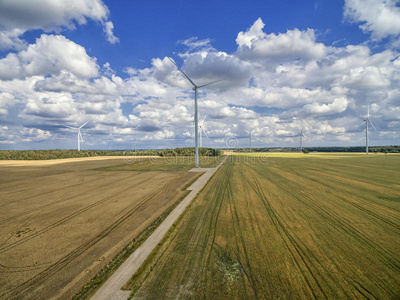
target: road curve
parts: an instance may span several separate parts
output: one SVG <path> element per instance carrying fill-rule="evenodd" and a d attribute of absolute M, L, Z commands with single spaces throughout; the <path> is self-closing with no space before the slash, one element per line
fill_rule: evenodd
<path fill-rule="evenodd" d="M 221 163 L 215 168 L 195 168 L 189 171 L 196 172 L 203 172 L 205 173 L 187 189 L 191 191 L 167 217 L 144 243 L 137 249 L 135 251 L 100 288 L 91 298 L 93 300 L 127 300 L 130 294 L 130 291 L 122 291 L 121 288 L 131 277 L 138 269 L 161 240 L 170 228 L 184 211 L 197 194 L 205 185 L 216 171 L 225 161 L 227 158 L 226 156 Z"/>

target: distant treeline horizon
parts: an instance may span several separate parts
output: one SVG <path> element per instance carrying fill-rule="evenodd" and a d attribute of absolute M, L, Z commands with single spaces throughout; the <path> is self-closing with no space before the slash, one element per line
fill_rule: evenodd
<path fill-rule="evenodd" d="M 355 146 L 345 147 L 303 147 L 303 149 L 307 149 L 310 152 L 366 152 L 366 146 Z M 369 152 L 378 153 L 400 153 L 400 145 L 392 145 L 388 146 L 369 146 Z M 252 148 L 252 152 L 299 152 L 301 148 L 297 147 L 273 147 L 269 148 Z M 234 149 L 223 149 L 226 150 L 231 150 L 237 152 L 249 152 L 249 148 L 236 148 Z"/>
<path fill-rule="evenodd" d="M 106 156 L 159 156 L 163 157 L 170 156 L 195 156 L 195 151 L 194 147 L 187 147 L 185 148 L 166 149 L 156 150 L 79 150 L 62 150 L 58 149 L 54 150 L 0 150 L 0 160 L 38 160 L 59 159 L 72 158 Z M 222 155 L 222 151 L 217 149 L 209 148 L 199 148 L 199 155 L 204 156 L 217 156 Z"/>
<path fill-rule="evenodd" d="M 75 150 L 63 150 L 59 149 L 51 150 L 0 150 L 0 160 L 36 160 L 59 159 L 86 157 L 109 156 L 129 156 L 133 155 L 152 156 L 159 156 L 163 157 L 168 156 L 194 156 L 195 152 L 194 147 L 184 147 L 186 148 L 163 149 L 137 150 L 83 150 L 79 151 Z M 352 147 L 302 147 L 310 152 L 365 152 L 365 146 L 354 146 Z M 218 149 L 212 148 L 199 148 L 199 156 L 217 156 L 222 155 L 223 150 L 228 150 L 236 152 L 249 152 L 249 148 L 222 148 Z M 373 146 L 369 147 L 369 152 L 374 153 L 400 153 L 400 145 L 392 145 L 390 146 Z M 277 147 L 269 148 L 266 147 L 262 148 L 252 148 L 252 152 L 296 152 L 301 151 L 299 147 L 293 147 L 281 148 Z"/>

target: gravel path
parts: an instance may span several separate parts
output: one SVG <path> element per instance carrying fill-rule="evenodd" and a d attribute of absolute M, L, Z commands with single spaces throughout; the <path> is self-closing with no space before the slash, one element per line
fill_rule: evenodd
<path fill-rule="evenodd" d="M 227 157 L 215 168 L 195 168 L 189 171 L 196 172 L 205 172 L 202 176 L 187 189 L 191 191 L 182 201 L 168 216 L 164 221 L 142 245 L 137 249 L 99 289 L 93 296 L 91 300 L 125 300 L 129 297 L 130 291 L 122 291 L 121 288 L 131 277 L 146 259 L 151 252 L 162 239 L 170 228 L 187 207 L 216 171 L 225 161 Z"/>

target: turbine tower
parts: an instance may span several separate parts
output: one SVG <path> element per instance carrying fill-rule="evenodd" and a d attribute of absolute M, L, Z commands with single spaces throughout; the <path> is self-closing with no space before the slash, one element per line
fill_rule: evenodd
<path fill-rule="evenodd" d="M 251 131 L 245 130 L 249 135 L 249 152 L 251 152 L 252 148 L 252 135 L 254 131 L 254 130 Z"/>
<path fill-rule="evenodd" d="M 89 121 L 85 122 L 84 124 L 77 128 L 68 126 L 64 126 L 66 127 L 77 131 L 77 139 L 78 147 L 78 151 L 80 151 L 80 142 L 83 142 L 83 140 L 80 129 L 86 125 Z"/>
<path fill-rule="evenodd" d="M 365 123 L 366 127 L 366 155 L 368 155 L 368 127 L 368 123 L 373 127 L 376 132 L 376 129 L 374 125 L 373 125 L 369 119 L 370 114 L 369 113 L 369 104 L 368 107 L 367 118 L 362 122 Z"/>
<path fill-rule="evenodd" d="M 199 145 L 198 141 L 199 137 L 198 126 L 198 106 L 197 102 L 198 94 L 198 89 L 199 89 L 217 82 L 222 81 L 222 80 L 213 81 L 199 86 L 194 83 L 172 59 L 168 57 L 169 59 L 177 68 L 184 76 L 193 86 L 193 89 L 195 93 L 195 98 L 194 96 L 195 104 L 195 154 L 195 167 L 199 167 Z"/>

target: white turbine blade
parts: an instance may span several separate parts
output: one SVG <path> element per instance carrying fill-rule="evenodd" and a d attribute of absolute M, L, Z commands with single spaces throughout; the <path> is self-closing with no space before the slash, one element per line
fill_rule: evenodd
<path fill-rule="evenodd" d="M 201 124 L 204 124 L 205 120 L 207 116 L 206 114 L 201 122 Z"/>
<path fill-rule="evenodd" d="M 368 107 L 367 111 L 368 111 L 367 115 L 367 119 L 369 119 L 370 114 L 369 113 L 369 105 L 366 107 Z"/>
<path fill-rule="evenodd" d="M 78 128 L 80 129 L 88 123 L 90 121 L 85 122 L 83 125 L 82 125 Z"/>
<path fill-rule="evenodd" d="M 80 129 L 78 132 L 80 140 L 82 141 L 80 142 L 83 142 L 83 138 L 81 134 Z"/>
<path fill-rule="evenodd" d="M 373 127 L 375 131 L 377 131 L 375 127 L 372 123 L 372 122 L 368 120 L 368 121 L 372 127 Z"/>
<path fill-rule="evenodd" d="M 69 128 L 75 130 L 79 129 L 77 128 L 76 128 L 68 126 L 64 126 L 64 127 Z"/>
<path fill-rule="evenodd" d="M 209 83 L 198 86 L 198 88 L 201 88 L 215 83 L 226 80 L 224 79 L 220 79 L 222 80 L 218 80 L 211 82 L 209 82 Z"/>
<path fill-rule="evenodd" d="M 172 59 L 168 57 L 169 59 L 177 68 L 188 80 L 194 87 L 198 87 L 196 85 L 184 72 Z"/>
<path fill-rule="evenodd" d="M 250 134 L 250 131 L 246 130 L 245 131 Z"/>
<path fill-rule="evenodd" d="M 208 139 L 210 139 L 205 129 L 203 127 L 202 130 L 204 134 L 205 134 Z"/>

